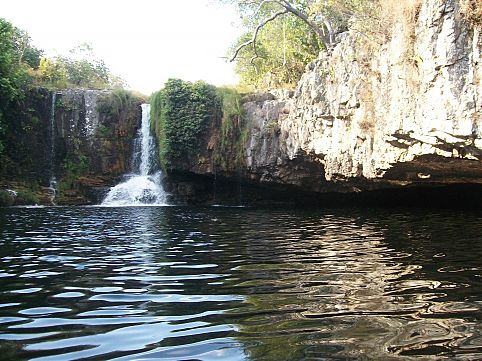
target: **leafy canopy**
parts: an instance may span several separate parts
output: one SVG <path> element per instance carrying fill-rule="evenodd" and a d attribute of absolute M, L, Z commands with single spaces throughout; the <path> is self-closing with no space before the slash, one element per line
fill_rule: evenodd
<path fill-rule="evenodd" d="M 29 84 L 29 73 L 39 66 L 42 51 L 32 46 L 27 33 L 15 27 L 10 23 L 4 19 L 0 18 L 0 155 L 4 149 L 3 135 L 9 122 L 14 118 L 14 108 L 17 102 L 21 100 L 23 96 L 25 87 Z"/>
<path fill-rule="evenodd" d="M 380 9 L 381 0 L 230 0 L 223 1 L 236 4 L 246 31 L 235 43 L 229 52 L 229 58 L 237 61 L 235 69 L 240 77 L 241 85 L 257 89 L 263 89 L 275 87 L 292 87 L 299 79 L 307 64 L 316 58 L 321 50 L 331 47 L 336 43 L 336 34 L 346 30 L 349 24 L 357 23 L 376 17 Z"/>
<path fill-rule="evenodd" d="M 307 64 L 315 59 L 322 48 L 322 46 L 315 33 L 309 29 L 307 25 L 297 18 L 288 15 L 284 15 L 265 25 L 257 37 L 257 55 L 252 47 L 244 47 L 237 60 L 235 70 L 240 78 L 241 85 L 249 88 L 260 89 L 286 87 L 293 87 L 301 76 Z M 231 51 L 243 43 L 252 36 L 250 32 L 246 32 L 242 37 L 240 37 Z"/>
<path fill-rule="evenodd" d="M 87 88 L 94 89 L 123 88 L 125 84 L 123 80 L 110 72 L 104 61 L 95 57 L 92 47 L 88 44 L 84 43 L 70 50 L 70 57 L 58 56 L 50 59 L 46 58 L 41 59 L 39 68 L 36 74 L 37 79 L 40 85 L 45 85 L 57 88 Z"/>

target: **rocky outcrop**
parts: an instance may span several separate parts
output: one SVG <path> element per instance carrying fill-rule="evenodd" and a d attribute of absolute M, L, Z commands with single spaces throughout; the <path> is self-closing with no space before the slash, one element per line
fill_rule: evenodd
<path fill-rule="evenodd" d="M 480 52 L 482 45 L 481 30 L 463 21 L 457 0 L 432 0 L 423 2 L 412 35 L 407 33 L 411 29 L 395 28 L 391 39 L 365 65 L 355 52 L 357 48 L 356 37 L 349 33 L 330 55 L 322 54 L 303 77 L 290 103 L 290 115 L 278 121 L 285 138 L 286 152 L 291 160 L 301 151 L 314 156 L 325 166 L 325 177 L 327 181 L 348 180 L 352 178 L 379 179 L 403 182 L 482 182 L 482 85 L 480 81 L 482 74 Z"/>
<path fill-rule="evenodd" d="M 0 180 L 0 188 L 4 189 L 6 204 L 9 204 L 7 189 L 23 191 L 34 190 L 31 198 L 39 201 L 34 203 L 50 203 L 51 199 L 48 188 L 50 178 L 55 175 L 58 190 L 55 204 L 83 204 L 97 202 L 97 193 L 114 184 L 131 169 L 132 141 L 140 123 L 141 113 L 140 105 L 144 100 L 124 90 L 107 91 L 80 89 L 72 89 L 52 91 L 44 89 L 33 89 L 26 97 L 18 112 L 18 127 L 8 132 L 11 140 L 8 144 Z"/>
<path fill-rule="evenodd" d="M 60 180 L 59 185 L 60 193 L 57 202 L 67 204 L 96 202 L 106 188 L 115 184 L 123 174 L 128 173 L 131 167 L 133 139 L 140 122 L 141 114 L 140 104 L 144 101 L 124 90 L 107 91 L 76 89 L 69 89 L 56 92 L 55 113 L 56 164 L 55 173 Z"/>
<path fill-rule="evenodd" d="M 352 31 L 339 35 L 340 43 L 329 53 L 324 52 L 307 68 L 295 91 L 275 91 L 246 97 L 244 104 L 246 113 L 248 133 L 244 147 L 244 157 L 241 165 L 235 166 L 228 155 L 221 161 L 217 161 L 215 155 L 216 136 L 212 134 L 207 139 L 198 162 L 188 169 L 182 170 L 200 174 L 242 178 L 254 184 L 295 186 L 299 190 L 321 193 L 332 192 L 355 193 L 374 190 L 459 184 L 482 184 L 482 61 L 480 53 L 482 46 L 482 29 L 465 19 L 458 0 L 423 0 L 409 20 L 396 22 L 382 44 L 374 46 L 357 32 Z"/>
<path fill-rule="evenodd" d="M 482 29 L 465 22 L 457 0 L 427 0 L 422 3 L 412 29 L 401 23 L 394 28 L 390 40 L 369 57 L 360 54 L 363 44 L 355 33 L 347 33 L 331 54 L 322 53 L 316 61 L 309 65 L 295 92 L 280 92 L 270 99 L 246 102 L 245 107 L 252 124 L 252 131 L 246 147 L 247 172 L 263 181 L 275 177 L 276 181 L 305 187 L 308 181 L 312 190 L 332 189 L 329 184 L 356 191 L 391 186 L 431 183 L 482 183 L 482 61 L 480 53 L 482 46 Z M 312 163 L 311 168 L 299 170 L 291 166 L 296 161 Z"/>
<path fill-rule="evenodd" d="M 177 159 L 166 180 L 169 191 L 185 200 L 217 203 L 223 191 L 233 204 L 251 197 L 259 201 L 269 197 L 282 201 L 288 197 L 309 200 L 329 193 L 337 202 L 348 195 L 364 198 L 368 193 L 385 198 L 389 191 L 394 198 L 403 199 L 409 190 L 417 198 L 420 190 L 431 189 L 432 198 L 442 197 L 434 189 L 440 186 L 461 186 L 480 207 L 482 180 L 482 28 L 465 18 L 458 0 L 423 0 L 407 17 L 400 17 L 382 34 L 377 33 L 360 35 L 358 30 L 338 35 L 339 43 L 329 52 L 324 52 L 308 66 L 296 89 L 249 95 L 244 98 L 244 118 L 232 119 L 228 131 L 216 108 L 211 123 L 199 134 L 200 152 L 189 152 L 185 159 Z M 55 174 L 60 182 L 61 203 L 83 203 L 95 198 L 91 191 L 112 185 L 129 170 L 133 136 L 140 120 L 140 99 L 122 93 L 84 90 L 68 90 L 55 93 Z M 6 175 L 20 169 L 13 178 L 39 179 L 46 186 L 49 154 L 49 122 L 52 94 L 42 90 L 24 108 L 34 110 L 25 112 L 11 143 L 27 144 L 27 151 L 18 147 L 12 152 Z M 401 7 L 417 1 L 400 2 Z M 3 197 L 8 200 L 11 193 L 5 191 Z"/>

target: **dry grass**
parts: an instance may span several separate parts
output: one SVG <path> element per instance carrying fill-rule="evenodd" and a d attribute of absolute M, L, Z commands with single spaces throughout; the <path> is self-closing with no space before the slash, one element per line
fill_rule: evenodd
<path fill-rule="evenodd" d="M 423 0 L 380 0 L 376 13 L 364 18 L 362 23 L 355 24 L 356 29 L 362 35 L 357 43 L 356 58 L 360 65 L 364 67 L 367 75 L 364 86 L 359 96 L 360 103 L 364 111 L 363 115 L 358 124 L 361 130 L 368 134 L 373 133 L 377 120 L 376 104 L 377 100 L 373 92 L 379 84 L 378 78 L 380 74 L 377 68 L 377 63 L 373 61 L 382 46 L 395 38 L 402 51 L 403 55 L 398 59 L 401 66 L 405 67 L 412 77 L 408 78 L 407 86 L 414 88 L 418 85 L 418 80 L 415 76 L 417 72 L 414 53 L 415 35 L 416 25 Z"/>
<path fill-rule="evenodd" d="M 386 38 L 387 39 L 391 38 L 394 34 L 394 32 L 402 31 L 404 36 L 408 43 L 411 43 L 414 37 L 416 24 L 421 6 L 422 0 L 382 0 L 380 6 L 380 28 L 381 32 L 385 32 Z"/>
<path fill-rule="evenodd" d="M 461 12 L 467 20 L 468 20 L 474 24 L 480 26 L 482 26 L 482 2 L 479 0 L 462 0 L 460 5 L 461 7 Z"/>
<path fill-rule="evenodd" d="M 360 17 L 352 26 L 355 31 L 361 35 L 359 39 L 360 45 L 358 50 L 359 54 L 358 60 L 363 60 L 363 58 L 368 56 L 368 61 L 381 46 L 391 40 L 394 36 L 401 37 L 402 41 L 400 45 L 407 49 L 406 58 L 411 58 L 415 36 L 415 29 L 422 2 L 422 0 L 378 0 L 378 6 L 371 8 L 371 13 L 364 17 Z"/>
<path fill-rule="evenodd" d="M 422 1 L 420 0 L 381 0 L 380 18 L 392 24 L 400 22 L 406 25 L 410 25 L 414 23 L 417 19 L 420 8 Z"/>

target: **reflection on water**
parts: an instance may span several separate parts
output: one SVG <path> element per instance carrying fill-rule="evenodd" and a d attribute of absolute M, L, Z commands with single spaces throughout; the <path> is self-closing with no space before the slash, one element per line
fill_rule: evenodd
<path fill-rule="evenodd" d="M 0 210 L 0 345 L 4 359 L 62 360 L 88 358 L 92 359 L 235 360 L 341 360 L 376 359 L 383 360 L 440 359 L 470 360 L 482 358 L 481 312 L 482 304 L 482 214 L 447 211 L 442 213 L 384 210 L 279 211 L 226 208 L 133 207 L 128 208 L 49 208 Z"/>

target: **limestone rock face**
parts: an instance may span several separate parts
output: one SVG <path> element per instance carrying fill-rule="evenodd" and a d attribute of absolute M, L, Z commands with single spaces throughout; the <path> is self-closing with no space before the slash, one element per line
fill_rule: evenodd
<path fill-rule="evenodd" d="M 360 54 L 360 40 L 355 33 L 346 33 L 330 54 L 321 53 L 319 58 L 308 66 L 294 93 L 278 92 L 271 96 L 245 102 L 245 109 L 251 124 L 250 136 L 245 146 L 247 176 L 253 179 L 304 186 L 313 191 L 374 189 L 374 185 L 391 186 L 417 183 L 482 183 L 482 61 L 481 56 L 482 30 L 464 20 L 458 0 L 424 0 L 411 28 L 399 23 L 387 41 L 373 53 Z M 297 162 L 303 166 L 292 167 Z"/>

